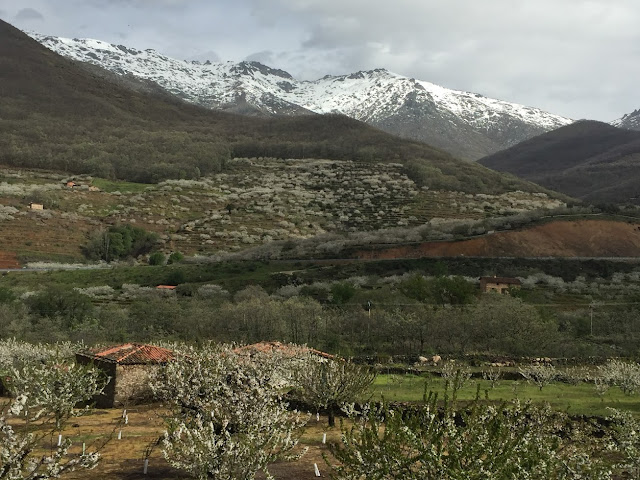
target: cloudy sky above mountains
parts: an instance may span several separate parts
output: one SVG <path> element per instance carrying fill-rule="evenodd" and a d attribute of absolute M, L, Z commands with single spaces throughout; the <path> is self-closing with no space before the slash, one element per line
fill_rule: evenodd
<path fill-rule="evenodd" d="M 58 36 L 94 38 L 141 49 L 152 48 L 174 58 L 212 60 L 255 60 L 287 71 L 297 78 L 308 79 L 382 67 L 400 74 L 452 88 L 537 107 L 573 118 L 587 118 L 609 121 L 640 107 L 640 92 L 637 87 L 640 71 L 640 4 L 635 0 L 387 0 L 20 0 L 0 0 L 0 18 L 22 29 Z"/>

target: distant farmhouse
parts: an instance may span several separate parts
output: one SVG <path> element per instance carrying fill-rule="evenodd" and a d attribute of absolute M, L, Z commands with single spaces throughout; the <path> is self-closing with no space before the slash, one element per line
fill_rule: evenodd
<path fill-rule="evenodd" d="M 146 402 L 152 400 L 152 394 L 149 384 L 150 375 L 162 366 L 175 358 L 174 351 L 155 346 L 135 343 L 127 343 L 111 347 L 88 350 L 76 355 L 76 361 L 84 365 L 93 364 L 111 378 L 102 395 L 95 399 L 97 408 L 109 408 Z"/>
<path fill-rule="evenodd" d="M 29 208 L 32 210 L 44 210 L 44 205 L 40 203 L 31 202 L 30 204 L 29 202 Z"/>
<path fill-rule="evenodd" d="M 496 292 L 502 294 L 508 294 L 510 289 L 519 289 L 522 284 L 520 280 L 516 278 L 492 276 L 494 277 L 480 277 L 480 288 L 482 293 Z"/>

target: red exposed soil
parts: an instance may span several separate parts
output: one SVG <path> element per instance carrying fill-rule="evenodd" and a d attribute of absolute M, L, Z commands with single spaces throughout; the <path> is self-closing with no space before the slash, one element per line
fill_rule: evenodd
<path fill-rule="evenodd" d="M 60 256 L 70 259 L 82 259 L 80 246 L 86 243 L 88 233 L 98 228 L 85 219 L 65 218 L 58 216 L 47 218 L 35 212 L 28 211 L 27 215 L 17 216 L 15 220 L 4 222 L 0 227 L 0 252 L 8 253 L 15 252 L 19 255 L 30 257 L 34 254 L 41 254 L 36 258 L 42 258 L 44 254 L 53 257 Z"/>
<path fill-rule="evenodd" d="M 16 269 L 20 268 L 20 264 L 18 261 L 16 253 L 12 252 L 6 252 L 0 251 L 0 269 Z"/>
<path fill-rule="evenodd" d="M 362 250 L 355 253 L 358 258 L 376 258 L 383 259 L 400 258 L 473 256 L 484 257 L 633 257 L 640 256 L 640 223 L 626 223 L 618 221 L 596 220 L 581 220 L 577 221 L 556 221 L 524 230 L 500 232 L 468 240 L 447 242 L 434 242 L 377 250 Z"/>

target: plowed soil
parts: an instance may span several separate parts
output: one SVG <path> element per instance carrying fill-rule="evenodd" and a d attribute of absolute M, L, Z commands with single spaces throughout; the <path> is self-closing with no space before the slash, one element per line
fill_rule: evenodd
<path fill-rule="evenodd" d="M 20 265 L 18 261 L 17 256 L 14 252 L 6 252 L 0 251 L 0 269 L 13 269 L 20 268 Z"/>
<path fill-rule="evenodd" d="M 580 220 L 578 221 L 556 221 L 519 231 L 508 231 L 490 234 L 468 240 L 445 242 L 434 242 L 377 250 L 359 251 L 355 253 L 358 258 L 377 258 L 382 259 L 403 258 L 472 256 L 485 257 L 640 257 L 640 223 L 629 223 L 617 221 L 597 220 Z"/>

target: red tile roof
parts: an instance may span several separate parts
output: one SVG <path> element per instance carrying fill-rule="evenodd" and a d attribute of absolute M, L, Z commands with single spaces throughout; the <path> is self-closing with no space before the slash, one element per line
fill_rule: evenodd
<path fill-rule="evenodd" d="M 128 343 L 105 348 L 96 349 L 92 349 L 85 353 L 85 355 L 101 360 L 109 361 L 124 365 L 145 364 L 154 364 L 165 363 L 174 359 L 175 355 L 172 351 L 164 348 L 155 346 L 135 343 Z"/>

